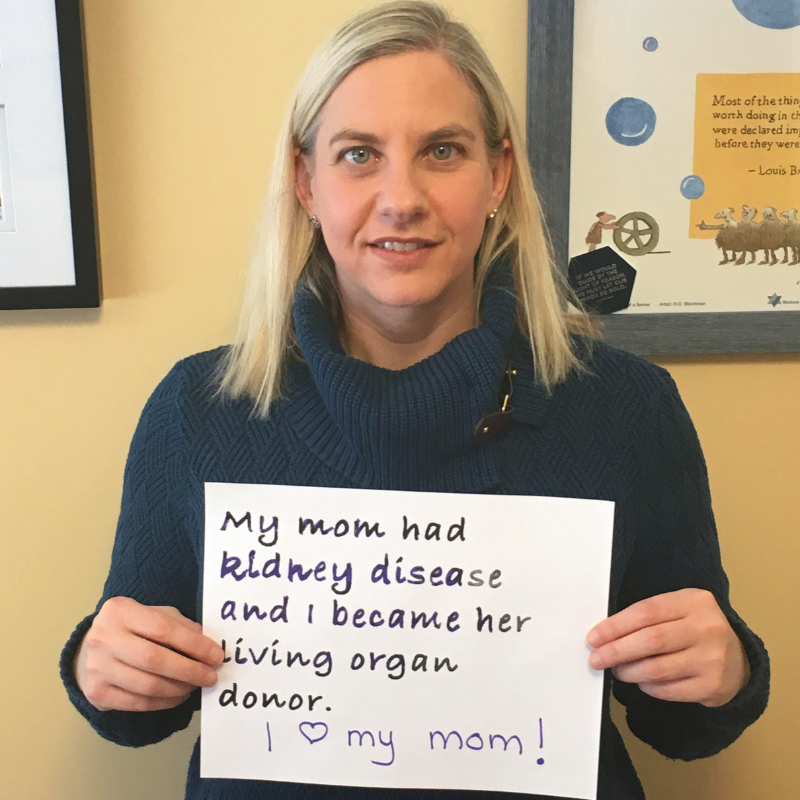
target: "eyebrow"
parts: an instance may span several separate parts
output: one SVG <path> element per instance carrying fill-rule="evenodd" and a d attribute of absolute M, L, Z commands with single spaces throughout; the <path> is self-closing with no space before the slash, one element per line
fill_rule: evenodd
<path fill-rule="evenodd" d="M 368 144 L 379 144 L 381 140 L 376 135 L 348 128 L 346 128 L 333 135 L 329 141 L 329 147 L 341 141 L 356 141 Z"/>
<path fill-rule="evenodd" d="M 464 138 L 475 143 L 477 137 L 472 131 L 460 125 L 447 125 L 439 128 L 424 135 L 422 142 L 426 144 L 443 139 Z M 370 145 L 378 145 L 382 143 L 380 137 L 370 133 L 349 128 L 345 128 L 333 135 L 329 141 L 329 148 L 341 141 L 355 141 Z"/>

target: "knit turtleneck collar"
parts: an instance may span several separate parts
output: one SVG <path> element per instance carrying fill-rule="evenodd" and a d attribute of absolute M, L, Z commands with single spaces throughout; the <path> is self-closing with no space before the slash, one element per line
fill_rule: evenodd
<path fill-rule="evenodd" d="M 516 302 L 509 265 L 500 263 L 493 268 L 482 295 L 482 324 L 454 338 L 435 354 L 403 370 L 386 369 L 346 356 L 326 310 L 310 292 L 301 290 L 295 298 L 294 319 L 298 341 L 305 363 L 293 364 L 290 374 L 292 400 L 288 408 L 294 429 L 320 460 L 342 473 L 355 485 L 368 488 L 462 492 L 487 492 L 499 484 L 501 473 L 499 441 L 475 444 L 472 433 L 480 417 L 498 408 L 498 391 L 506 360 L 515 348 Z M 546 397 L 535 389 L 531 368 L 519 376 L 528 397 L 519 397 L 522 421 L 535 422 L 547 405 Z"/>

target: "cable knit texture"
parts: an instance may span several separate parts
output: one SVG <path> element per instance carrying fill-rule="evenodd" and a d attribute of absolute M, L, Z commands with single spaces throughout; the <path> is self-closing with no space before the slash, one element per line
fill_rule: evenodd
<path fill-rule="evenodd" d="M 691 586 L 711 590 L 744 644 L 752 672 L 750 683 L 731 703 L 719 708 L 655 700 L 631 685 L 605 680 L 598 800 L 640 800 L 645 796 L 609 712 L 610 688 L 626 707 L 629 726 L 637 736 L 671 758 L 692 759 L 714 754 L 735 740 L 765 709 L 769 688 L 769 661 L 763 644 L 731 608 L 712 513 L 705 465 L 696 434 L 672 380 L 665 371 L 634 356 L 600 344 L 583 348 L 587 372 L 574 374 L 550 396 L 536 384 L 530 348 L 516 331 L 516 303 L 508 271 L 497 270 L 484 293 L 482 325 L 455 338 L 435 355 L 405 370 L 389 371 L 346 357 L 324 310 L 312 296 L 299 292 L 295 305 L 295 321 L 302 355 L 289 369 L 286 398 L 276 403 L 268 420 L 256 418 L 248 401 L 223 401 L 215 397 L 212 376 L 222 350 L 201 353 L 179 362 L 159 385 L 145 407 L 131 445 L 110 572 L 99 606 L 110 596 L 126 595 L 148 605 L 173 605 L 191 619 L 200 620 L 203 541 L 203 485 L 205 481 L 553 496 L 614 500 L 616 505 L 609 613 L 652 595 Z M 197 746 L 189 767 L 186 797 L 195 800 L 418 800 L 467 800 L 487 793 L 371 789 L 199 778 Z M 62 653 L 61 672 L 71 701 L 101 735 L 122 745 L 139 746 L 156 742 L 187 726 L 199 703 L 199 692 L 177 709 L 141 713 L 96 710 L 79 691 L 71 671 L 75 653 L 92 620 L 92 614 L 77 627 Z M 478 418 L 498 407 L 498 388 L 506 359 L 516 368 L 512 427 L 500 438 L 478 445 L 471 436 Z"/>

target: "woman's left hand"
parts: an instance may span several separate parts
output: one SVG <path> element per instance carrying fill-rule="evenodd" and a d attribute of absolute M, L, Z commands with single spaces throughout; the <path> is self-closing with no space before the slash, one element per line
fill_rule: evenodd
<path fill-rule="evenodd" d="M 594 650 L 588 661 L 597 670 L 611 668 L 616 679 L 630 683 L 637 683 L 643 692 L 659 699 L 682 702 L 697 702 L 710 707 L 721 706 L 733 699 L 750 680 L 749 664 L 742 645 L 711 592 L 698 589 L 683 589 L 642 600 L 601 622 L 588 633 L 587 642 Z"/>

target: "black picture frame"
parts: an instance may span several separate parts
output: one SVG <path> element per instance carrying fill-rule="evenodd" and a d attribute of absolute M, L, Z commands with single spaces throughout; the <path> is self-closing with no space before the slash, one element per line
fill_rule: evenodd
<path fill-rule="evenodd" d="M 568 264 L 574 15 L 574 0 L 528 0 L 527 142 L 529 159 L 551 237 L 557 264 L 566 272 Z M 704 313 L 603 315 L 604 339 L 613 345 L 644 355 L 657 355 L 789 352 L 800 352 L 800 312 L 720 312 Z"/>
<path fill-rule="evenodd" d="M 71 308 L 88 308 L 99 307 L 101 303 L 101 285 L 96 227 L 88 99 L 86 85 L 82 8 L 80 0 L 54 0 L 56 17 L 67 163 L 68 186 L 74 258 L 75 284 L 64 286 L 0 287 L 0 310 Z"/>

